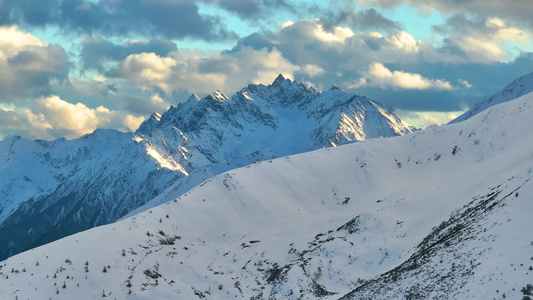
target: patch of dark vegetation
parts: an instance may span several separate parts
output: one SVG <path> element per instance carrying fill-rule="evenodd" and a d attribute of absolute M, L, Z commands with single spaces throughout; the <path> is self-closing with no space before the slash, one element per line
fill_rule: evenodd
<path fill-rule="evenodd" d="M 343 225 L 336 229 L 337 232 L 343 230 L 347 231 L 350 234 L 357 233 L 359 230 L 359 226 L 361 222 L 359 219 L 359 216 L 356 216 L 349 221 Z"/>
<path fill-rule="evenodd" d="M 341 203 L 344 205 L 348 204 L 349 200 L 350 202 L 350 197 L 345 197 L 345 200 Z"/>
<path fill-rule="evenodd" d="M 161 277 L 161 273 L 160 275 L 157 271 L 153 270 L 147 269 L 142 272 L 148 277 L 153 279 L 157 279 L 157 278 Z"/>
<path fill-rule="evenodd" d="M 181 239 L 181 237 L 179 236 L 170 236 L 165 238 L 159 239 L 160 244 L 163 245 L 175 245 L 175 241 Z"/>
<path fill-rule="evenodd" d="M 455 145 L 452 150 L 452 155 L 456 155 L 458 153 L 459 149 L 457 145 Z"/>
<path fill-rule="evenodd" d="M 533 285 L 531 284 L 527 284 L 526 286 L 521 289 L 521 291 L 523 295 L 523 300 L 531 300 L 531 297 L 528 296 L 533 296 Z"/>
<path fill-rule="evenodd" d="M 316 280 L 312 280 L 311 284 L 311 288 L 313 295 L 315 295 L 317 297 L 324 297 L 334 295 L 338 293 L 328 291 L 325 287 L 319 284 Z"/>
<path fill-rule="evenodd" d="M 402 166 L 401 162 L 400 162 L 396 159 L 394 159 L 394 160 L 396 164 L 398 169 L 402 168 Z"/>
<path fill-rule="evenodd" d="M 283 277 L 283 272 L 284 268 L 280 267 L 277 263 L 274 263 L 271 268 L 267 270 L 267 276 L 268 274 L 267 280 L 266 278 L 267 283 L 272 284 L 277 282 L 281 282 L 281 281 Z"/>

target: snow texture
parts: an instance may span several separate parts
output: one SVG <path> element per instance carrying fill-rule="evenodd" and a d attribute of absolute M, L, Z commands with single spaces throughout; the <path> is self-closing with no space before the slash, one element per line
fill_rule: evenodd
<path fill-rule="evenodd" d="M 177 198 L 122 221 L 88 230 L 14 256 L 0 263 L 0 299 L 87 299 L 314 299 L 517 299 L 531 292 L 533 281 L 533 240 L 530 235 L 533 191 L 533 130 L 533 94 L 528 94 L 515 100 L 491 107 L 461 123 L 433 127 L 404 136 L 370 139 L 360 142 L 260 162 L 213 177 Z"/>

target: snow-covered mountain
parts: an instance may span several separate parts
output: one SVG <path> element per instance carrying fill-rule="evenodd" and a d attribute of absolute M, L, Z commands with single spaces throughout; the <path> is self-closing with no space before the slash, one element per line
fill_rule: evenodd
<path fill-rule="evenodd" d="M 98 130 L 93 133 L 72 141 L 61 139 L 52 142 L 24 140 L 18 137 L 10 138 L 0 142 L 0 193 L 1 197 L 0 208 L 0 257 L 4 257 L 98 225 L 107 224 L 143 204 L 163 191 L 169 183 L 183 176 L 183 172 L 162 167 L 158 161 L 148 155 L 149 144 L 142 142 L 136 142 L 132 133 L 128 134 L 110 130 Z"/>
<path fill-rule="evenodd" d="M 532 224 L 533 196 L 533 130 L 533 93 L 515 100 L 494 106 L 460 123 L 431 128 L 408 135 L 384 139 L 374 139 L 261 162 L 225 173 L 208 180 L 179 198 L 122 221 L 83 232 L 12 257 L 0 264 L 0 298 L 5 299 L 72 299 L 81 295 L 85 299 L 273 299 L 514 299 L 533 293 L 533 243 L 529 232 Z"/>
<path fill-rule="evenodd" d="M 466 112 L 450 122 L 449 124 L 457 123 L 465 120 L 481 112 L 494 105 L 513 100 L 523 95 L 533 92 L 533 72 L 516 79 L 488 99 L 484 101 L 477 104 Z"/>
<path fill-rule="evenodd" d="M 159 156 L 175 158 L 175 163 L 188 170 L 190 166 L 194 167 L 226 161 L 248 159 L 252 161 L 308 151 L 326 146 L 334 146 L 348 142 L 362 140 L 369 138 L 394 136 L 412 132 L 414 128 L 404 123 L 393 109 L 377 103 L 363 96 L 344 92 L 336 87 L 324 92 L 320 92 L 279 76 L 270 86 L 250 85 L 238 92 L 230 99 L 218 91 L 202 99 L 195 95 L 176 107 L 172 107 L 161 116 L 154 115 L 137 130 L 136 135 L 152 143 Z"/>
<path fill-rule="evenodd" d="M 111 130 L 99 130 L 75 140 L 31 141 L 16 137 L 0 140 L 0 251 L 0 259 L 86 229 L 112 222 L 134 210 L 142 210 L 145 203 L 159 195 L 156 201 L 180 195 L 204 180 L 222 172 L 258 161 L 374 137 L 402 135 L 414 129 L 403 122 L 393 109 L 379 104 L 365 97 L 344 92 L 336 87 L 322 93 L 280 76 L 270 85 L 250 85 L 229 98 L 218 91 L 202 99 L 194 95 L 184 103 L 170 109 L 162 115 L 155 114 L 140 126 L 136 133 L 123 133 Z"/>

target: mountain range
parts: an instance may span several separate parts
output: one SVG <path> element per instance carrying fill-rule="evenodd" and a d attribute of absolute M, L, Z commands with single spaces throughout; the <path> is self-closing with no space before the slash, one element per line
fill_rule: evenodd
<path fill-rule="evenodd" d="M 141 211 L 157 203 L 179 196 L 214 175 L 255 162 L 371 138 L 396 136 L 411 132 L 415 129 L 401 120 L 392 108 L 380 104 L 363 96 L 345 92 L 337 87 L 321 92 L 280 76 L 270 85 L 249 85 L 230 98 L 217 91 L 202 99 L 194 94 L 186 101 L 160 115 L 155 113 L 134 133 L 123 133 L 118 131 L 101 129 L 75 140 L 33 141 L 14 136 L 0 142 L 0 243 L 0 259 L 93 227 L 111 223 L 128 214 Z"/>
<path fill-rule="evenodd" d="M 420 130 L 407 135 L 366 140 L 337 147 L 325 147 L 306 153 L 265 160 L 212 177 L 177 198 L 115 223 L 88 230 L 14 256 L 0 263 L 0 296 L 4 299 L 70 299 L 81 296 L 85 299 L 463 299 L 526 299 L 533 294 L 533 242 L 530 235 L 533 188 L 533 151 L 531 147 L 533 119 L 533 92 L 489 107 L 461 122 Z M 164 115 L 148 121 L 135 136 L 138 142 L 150 136 L 155 137 L 152 147 L 159 149 L 160 143 L 173 144 L 162 139 Z M 219 151 L 203 151 L 200 159 L 216 159 Z M 161 161 L 175 154 L 159 150 Z"/>

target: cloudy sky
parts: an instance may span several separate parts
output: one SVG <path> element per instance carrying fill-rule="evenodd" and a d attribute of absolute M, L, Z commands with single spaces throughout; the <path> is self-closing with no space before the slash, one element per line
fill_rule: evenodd
<path fill-rule="evenodd" d="M 49 140 L 64 136 L 70 139 L 91 132 L 97 127 L 132 131 L 153 112 L 161 113 L 195 93 L 203 96 L 218 89 L 229 95 L 250 83 L 270 84 L 279 73 L 323 91 L 335 83 L 346 91 L 359 93 L 393 107 L 411 124 L 421 128 L 434 123 L 444 123 L 495 92 L 514 79 L 533 71 L 533 6 L 530 0 L 342 0 L 334 1 L 264 0 L 0 0 L 0 139 L 13 135 Z"/>

